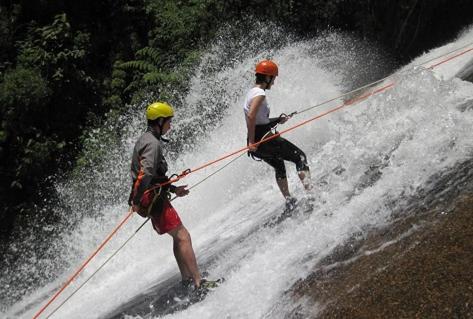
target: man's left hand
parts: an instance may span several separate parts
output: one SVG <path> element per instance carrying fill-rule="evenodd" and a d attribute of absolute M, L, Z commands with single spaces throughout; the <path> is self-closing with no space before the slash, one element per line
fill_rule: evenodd
<path fill-rule="evenodd" d="M 175 191 L 176 196 L 181 197 L 185 196 L 189 194 L 189 190 L 185 188 L 187 187 L 187 185 L 183 185 L 181 186 L 176 186 Z"/>
<path fill-rule="evenodd" d="M 138 212 L 140 210 L 140 206 L 138 205 L 133 204 L 132 207 L 132 211 L 134 212 Z"/>
<path fill-rule="evenodd" d="M 290 116 L 288 116 L 284 114 L 285 115 L 281 115 L 279 119 L 279 124 L 283 124 L 288 121 L 289 117 Z"/>

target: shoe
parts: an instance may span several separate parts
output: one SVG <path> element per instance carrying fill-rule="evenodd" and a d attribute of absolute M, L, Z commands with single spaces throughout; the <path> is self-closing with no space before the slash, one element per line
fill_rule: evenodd
<path fill-rule="evenodd" d="M 192 278 L 186 278 L 188 279 L 183 279 L 181 282 L 181 286 L 185 288 L 190 287 L 194 285 L 194 282 Z"/>
<path fill-rule="evenodd" d="M 218 287 L 220 283 L 221 283 L 225 280 L 222 278 L 220 278 L 216 280 L 209 280 L 205 278 L 202 278 L 200 282 L 200 286 L 196 287 L 194 282 L 193 279 L 189 278 L 181 281 L 181 285 L 182 289 L 190 291 L 202 289 L 212 289 Z"/>
<path fill-rule="evenodd" d="M 294 197 L 288 196 L 290 197 L 286 197 L 285 207 L 285 211 L 291 211 L 296 208 L 297 203 L 297 199 Z"/>
<path fill-rule="evenodd" d="M 203 279 L 201 280 L 199 289 L 213 289 L 218 287 L 219 285 L 219 284 L 223 282 L 223 278 L 222 280 L 221 278 L 216 280 L 211 280 Z"/>
<path fill-rule="evenodd" d="M 179 294 L 185 296 L 183 295 L 187 295 L 191 293 L 195 290 L 195 285 L 193 279 L 189 278 L 188 279 L 182 280 L 179 288 L 178 291 Z"/>
<path fill-rule="evenodd" d="M 223 279 L 213 280 L 202 279 L 200 283 L 200 286 L 195 288 L 192 295 L 191 299 L 193 302 L 197 302 L 203 300 L 208 293 L 213 290 L 217 288 L 222 281 L 223 283 Z"/>

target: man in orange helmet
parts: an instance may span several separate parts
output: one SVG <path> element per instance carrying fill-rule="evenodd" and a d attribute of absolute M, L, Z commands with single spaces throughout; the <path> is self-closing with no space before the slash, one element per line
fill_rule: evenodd
<path fill-rule="evenodd" d="M 272 166 L 275 170 L 275 175 L 277 184 L 282 194 L 286 200 L 286 209 L 292 209 L 297 201 L 290 195 L 284 161 L 290 161 L 295 163 L 298 175 L 305 189 L 311 190 L 310 177 L 310 172 L 304 152 L 287 140 L 279 136 L 256 146 L 253 144 L 272 135 L 271 129 L 278 124 L 283 124 L 288 120 L 288 116 L 282 116 L 275 118 L 269 118 L 270 108 L 266 96 L 265 90 L 270 90 L 274 84 L 275 79 L 278 75 L 278 68 L 277 64 L 270 60 L 263 60 L 256 65 L 255 75 L 256 77 L 255 86 L 247 93 L 244 105 L 244 110 L 248 133 L 248 139 L 249 151 L 252 156 L 260 159 Z"/>

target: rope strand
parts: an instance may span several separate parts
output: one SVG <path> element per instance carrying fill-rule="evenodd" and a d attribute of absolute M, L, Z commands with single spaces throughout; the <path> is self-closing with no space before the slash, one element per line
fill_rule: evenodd
<path fill-rule="evenodd" d="M 292 113 L 290 114 L 298 115 L 313 109 L 324 105 L 344 97 L 349 96 L 353 94 L 366 88 L 371 87 L 384 81 L 395 76 L 397 74 L 392 74 L 381 79 L 377 80 L 355 89 L 340 95 L 334 98 L 325 101 L 310 107 Z M 443 57 L 461 50 L 472 45 L 473 45 L 473 42 L 472 42 L 464 46 L 448 52 L 448 53 L 437 56 L 424 62 L 420 64 L 415 66 L 414 68 L 419 67 L 423 67 L 424 65 Z M 427 69 L 432 69 L 457 57 L 469 52 L 469 51 L 473 50 L 473 48 L 465 51 L 446 60 L 440 62 L 440 63 L 429 66 Z M 423 70 L 419 70 L 421 71 L 414 72 L 414 74 L 419 73 Z"/>

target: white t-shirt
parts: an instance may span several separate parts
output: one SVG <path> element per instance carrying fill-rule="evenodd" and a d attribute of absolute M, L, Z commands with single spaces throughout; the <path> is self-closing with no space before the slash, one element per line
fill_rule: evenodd
<path fill-rule="evenodd" d="M 267 124 L 269 123 L 269 120 L 270 108 L 267 102 L 267 99 L 265 98 L 260 106 L 256 115 L 256 125 Z M 262 89 L 258 87 L 253 87 L 247 94 L 244 105 L 244 111 L 245 115 L 248 115 L 253 98 L 254 98 L 258 96 L 266 96 L 265 91 Z"/>

